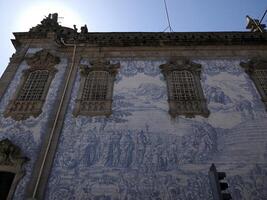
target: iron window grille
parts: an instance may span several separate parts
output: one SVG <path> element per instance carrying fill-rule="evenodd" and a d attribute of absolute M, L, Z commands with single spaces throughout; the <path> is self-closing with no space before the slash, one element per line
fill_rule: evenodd
<path fill-rule="evenodd" d="M 193 117 L 196 115 L 201 115 L 208 118 L 209 113 L 201 86 L 200 79 L 201 65 L 191 62 L 188 60 L 178 60 L 176 61 L 172 61 L 166 64 L 160 66 L 162 72 L 167 82 L 167 86 L 169 107 L 169 112 L 172 117 L 175 117 L 179 115 L 183 115 L 187 117 Z"/>
<path fill-rule="evenodd" d="M 40 101 L 42 97 L 42 95 L 44 91 L 45 86 L 49 76 L 49 71 L 47 70 L 38 70 L 31 72 L 25 82 L 19 93 L 17 100 L 22 101 Z"/>
<path fill-rule="evenodd" d="M 267 112 L 267 60 L 264 60 L 260 58 L 254 58 L 247 62 L 241 62 L 240 65 L 244 68 L 246 73 L 247 73 L 254 83 L 261 97 L 261 99 L 265 106 Z"/>
<path fill-rule="evenodd" d="M 117 69 L 119 68 L 119 64 L 110 64 L 109 62 L 102 60 L 96 60 L 98 61 L 91 62 L 91 66 L 81 66 L 81 80 L 79 92 L 76 101 L 76 105 L 73 113 L 75 117 L 76 116 L 81 115 L 93 116 L 97 116 L 101 115 L 108 116 L 112 114 L 112 100 L 114 83 L 115 77 L 117 73 Z"/>

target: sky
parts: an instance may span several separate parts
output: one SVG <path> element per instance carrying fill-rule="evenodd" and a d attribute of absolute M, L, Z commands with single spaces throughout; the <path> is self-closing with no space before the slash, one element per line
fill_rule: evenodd
<path fill-rule="evenodd" d="M 0 25 L 1 29 L 0 46 L 0 77 L 8 64 L 9 58 L 15 51 L 10 39 L 14 38 L 12 32 L 27 32 L 30 28 L 36 26 L 46 16 L 50 13 L 58 12 L 61 25 L 71 27 L 75 24 L 79 27 L 87 24 L 89 32 L 162 32 L 168 27 L 168 23 L 164 6 L 164 0 L 0 0 Z M 246 31 L 246 15 L 250 15 L 251 17 L 260 19 L 267 8 L 267 0 L 166 0 L 172 29 L 175 32 L 192 32 L 215 31 Z M 267 15 L 263 22 L 267 24 Z"/>

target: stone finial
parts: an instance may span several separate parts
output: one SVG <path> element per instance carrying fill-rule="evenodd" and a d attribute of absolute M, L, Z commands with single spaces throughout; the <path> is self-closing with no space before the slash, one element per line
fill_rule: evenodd
<path fill-rule="evenodd" d="M 85 34 L 88 33 L 88 29 L 86 23 L 85 25 L 81 27 L 81 34 Z"/>

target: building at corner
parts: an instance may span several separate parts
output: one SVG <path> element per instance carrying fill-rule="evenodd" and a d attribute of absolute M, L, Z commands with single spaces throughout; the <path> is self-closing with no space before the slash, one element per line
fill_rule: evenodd
<path fill-rule="evenodd" d="M 219 171 L 226 172 L 229 191 L 234 199 L 247 200 L 255 199 L 262 200 L 267 199 L 267 58 L 267 32 L 174 32 L 170 33 L 130 32 L 98 33 L 88 32 L 86 25 L 79 31 L 59 25 L 57 21 L 57 14 L 52 14 L 27 32 L 14 33 L 15 38 L 12 42 L 16 49 L 0 81 L 0 199 L 27 199 L 50 200 L 64 199 L 97 200 L 160 200 L 212 200 L 213 196 L 208 174 L 210 166 L 214 163 Z"/>

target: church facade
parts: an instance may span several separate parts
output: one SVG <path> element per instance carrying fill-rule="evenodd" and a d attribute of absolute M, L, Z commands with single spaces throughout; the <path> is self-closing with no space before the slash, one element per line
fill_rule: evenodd
<path fill-rule="evenodd" d="M 214 199 L 209 178 L 209 168 L 213 162 L 219 171 L 226 172 L 229 192 L 234 199 L 257 200 L 267 199 L 267 32 L 213 32 L 129 33 L 88 33 L 86 25 L 79 31 L 59 25 L 57 21 L 57 15 L 53 14 L 44 19 L 41 23 L 27 32 L 15 33 L 13 43 L 17 52 L 12 56 L 0 82 L 0 184 L 4 186 L 1 192 L 2 198 L 19 200 L 23 199 L 54 200 L 59 199 L 78 200 L 141 200 L 145 199 L 178 200 L 210 200 Z"/>

